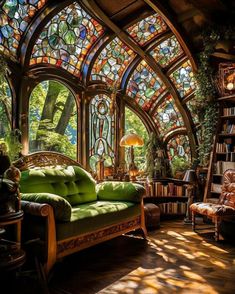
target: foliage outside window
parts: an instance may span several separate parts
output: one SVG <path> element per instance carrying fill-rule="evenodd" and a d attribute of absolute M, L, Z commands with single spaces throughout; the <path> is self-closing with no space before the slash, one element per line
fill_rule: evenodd
<path fill-rule="evenodd" d="M 12 114 L 12 98 L 10 88 L 7 81 L 2 74 L 1 76 L 0 74 L 0 138 L 5 138 L 7 133 L 8 134 L 11 130 Z"/>
<path fill-rule="evenodd" d="M 29 151 L 32 152 L 44 150 L 51 151 L 56 151 L 67 155 L 75 159 L 77 158 L 77 112 L 75 100 L 73 94 L 63 85 L 55 81 L 44 81 L 37 85 L 32 92 L 29 103 Z"/>
<path fill-rule="evenodd" d="M 131 133 L 132 132 L 138 134 L 144 141 L 144 146 L 134 148 L 135 158 L 135 162 L 139 169 L 140 170 L 145 170 L 146 160 L 145 156 L 146 152 L 146 144 L 149 138 L 149 136 L 147 130 L 145 126 L 139 117 L 132 111 L 128 108 L 126 106 L 125 111 L 125 134 Z M 125 148 L 125 157 L 127 157 L 127 148 Z"/>

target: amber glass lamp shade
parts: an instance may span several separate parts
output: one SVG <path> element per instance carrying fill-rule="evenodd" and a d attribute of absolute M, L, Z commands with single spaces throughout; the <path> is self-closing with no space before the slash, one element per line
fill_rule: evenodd
<path fill-rule="evenodd" d="M 136 176 L 138 173 L 138 169 L 134 162 L 134 151 L 133 147 L 136 146 L 136 147 L 139 146 L 140 147 L 144 145 L 144 142 L 142 138 L 136 134 L 132 133 L 131 133 L 123 136 L 120 141 L 120 146 L 125 147 L 129 147 L 129 160 L 130 158 L 129 167 L 129 175 L 131 180 L 134 181 L 136 180 Z"/>

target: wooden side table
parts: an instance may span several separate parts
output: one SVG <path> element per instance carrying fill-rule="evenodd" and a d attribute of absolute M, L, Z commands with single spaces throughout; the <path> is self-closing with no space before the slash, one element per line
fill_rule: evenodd
<path fill-rule="evenodd" d="M 21 222 L 23 218 L 23 212 L 21 209 L 20 211 L 6 214 L 4 215 L 0 215 L 0 232 L 1 230 L 0 239 L 0 271 L 4 271 L 13 270 L 21 266 L 25 261 L 25 252 L 21 248 Z M 12 231 L 12 226 L 14 226 Z"/>

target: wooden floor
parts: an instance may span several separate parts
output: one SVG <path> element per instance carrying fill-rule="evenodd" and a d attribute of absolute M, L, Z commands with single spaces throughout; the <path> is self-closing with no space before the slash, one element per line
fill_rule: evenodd
<path fill-rule="evenodd" d="M 54 294 L 92 294 L 96 293 L 105 294 L 136 293 L 134 294 L 169 293 L 183 293 L 187 294 L 196 293 L 223 293 L 229 294 L 235 293 L 235 245 L 227 241 L 214 242 L 212 234 L 199 234 L 192 232 L 190 225 L 186 225 L 181 221 L 172 221 L 162 222 L 161 228 L 155 231 L 149 232 L 148 240 L 144 241 L 138 234 L 127 236 L 122 236 L 94 247 L 88 249 L 73 255 L 66 258 L 55 266 L 52 277 L 49 284 L 49 293 Z M 36 294 L 35 290 L 31 292 L 28 285 L 24 290 L 23 294 L 30 293 Z"/>

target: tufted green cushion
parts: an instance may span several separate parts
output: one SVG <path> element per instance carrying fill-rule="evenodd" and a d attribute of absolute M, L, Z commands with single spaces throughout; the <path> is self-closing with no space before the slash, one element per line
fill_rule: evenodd
<path fill-rule="evenodd" d="M 58 195 L 62 197 L 68 201 L 72 206 L 79 204 L 93 201 L 97 200 L 95 188 L 95 181 L 88 172 L 81 168 L 77 166 L 68 166 L 64 168 L 51 168 L 35 169 L 23 171 L 21 175 L 20 186 L 20 191 L 23 193 L 49 193 Z"/>
<path fill-rule="evenodd" d="M 107 226 L 119 223 L 132 218 L 139 216 L 141 211 L 141 207 L 138 203 L 119 201 L 98 201 L 94 202 L 78 205 L 72 208 L 72 214 L 70 222 L 56 222 L 56 232 L 57 240 L 66 239 L 78 235 L 83 234 L 107 227 Z"/>
<path fill-rule="evenodd" d="M 45 203 L 49 204 L 53 207 L 55 219 L 57 220 L 64 221 L 69 221 L 71 217 L 71 214 L 72 208 L 68 201 L 67 202 L 64 198 L 57 195 L 52 194 L 48 193 L 22 193 L 21 195 L 21 199 L 33 202 L 41 203 Z"/>
<path fill-rule="evenodd" d="M 105 182 L 98 184 L 96 187 L 97 195 L 99 200 L 110 200 L 127 201 L 140 202 L 145 192 L 145 188 L 142 185 L 134 183 L 128 182 Z"/>

